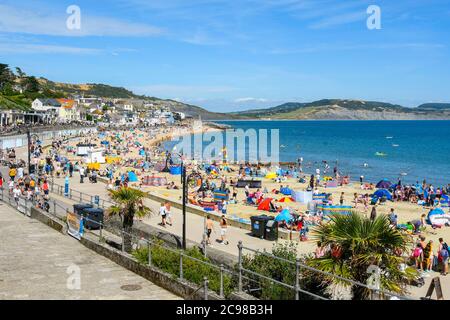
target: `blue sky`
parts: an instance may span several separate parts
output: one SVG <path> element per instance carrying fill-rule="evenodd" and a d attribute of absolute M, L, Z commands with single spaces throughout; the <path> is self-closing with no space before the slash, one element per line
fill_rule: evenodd
<path fill-rule="evenodd" d="M 202 106 L 215 111 L 232 111 L 250 108 L 274 106 L 287 101 L 305 102 L 325 98 L 343 98 L 385 101 L 412 107 L 425 102 L 450 102 L 450 3 L 446 0 L 248 0 L 70 0 L 20 1 L 0 0 L 0 61 L 14 66 L 19 66 L 29 74 L 46 77 L 55 81 L 81 83 L 103 83 L 125 87 L 141 94 L 175 99 Z M 81 30 L 70 30 L 66 28 L 67 8 L 72 4 L 81 8 Z M 381 9 L 381 30 L 368 30 L 366 23 L 369 16 L 366 11 L 369 5 L 378 5 Z"/>

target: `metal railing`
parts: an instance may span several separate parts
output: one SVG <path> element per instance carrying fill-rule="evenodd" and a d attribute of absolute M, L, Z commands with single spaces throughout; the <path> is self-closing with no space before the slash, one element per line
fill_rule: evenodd
<path fill-rule="evenodd" d="M 69 187 L 67 194 L 66 191 L 65 186 L 59 185 L 50 180 L 50 192 L 65 197 L 69 198 L 71 200 L 88 203 L 94 205 L 94 204 L 103 209 L 108 208 L 115 204 L 110 200 L 106 199 L 90 194 L 75 190 Z"/>
<path fill-rule="evenodd" d="M 295 284 L 289 285 L 263 276 L 268 280 L 273 281 L 278 284 L 295 291 L 295 299 L 299 301 L 299 293 L 303 293 L 322 300 L 330 300 L 328 299 L 311 293 L 301 289 L 299 283 L 301 269 L 304 269 L 322 276 L 337 279 L 345 283 L 369 290 L 371 297 L 384 296 L 397 298 L 401 300 L 416 300 L 408 297 L 403 296 L 381 289 L 375 289 L 365 284 L 331 273 L 314 268 L 304 264 L 298 258 L 294 261 L 279 257 L 264 251 L 257 250 L 243 246 L 241 240 L 238 245 L 239 251 L 239 261 L 242 261 L 243 250 L 247 250 L 255 254 L 263 255 L 282 262 L 292 265 L 295 270 Z M 251 274 L 256 274 L 252 271 L 239 266 L 240 274 L 240 278 L 243 271 Z M 239 280 L 239 290 L 242 291 L 242 280 Z"/>
<path fill-rule="evenodd" d="M 156 239 L 152 240 L 127 232 L 123 228 L 120 232 L 121 250 L 124 254 L 127 250 L 126 245 L 128 240 L 132 250 L 142 249 L 144 245 L 148 250 L 146 260 L 146 264 L 151 267 L 155 267 L 154 260 L 152 256 L 152 248 L 159 247 L 179 257 L 179 266 L 176 274 L 180 280 L 192 280 L 185 277 L 185 262 L 189 260 L 212 269 L 208 271 L 214 270 L 217 274 L 219 286 L 215 291 L 221 299 L 226 297 L 225 288 L 225 278 L 228 277 L 230 287 L 239 293 L 246 292 L 250 294 L 255 291 L 261 290 L 261 286 L 263 281 L 271 283 L 293 291 L 296 300 L 300 300 L 300 294 L 306 295 L 313 299 L 326 300 L 330 299 L 311 292 L 305 289 L 300 287 L 301 269 L 307 270 L 318 275 L 334 278 L 353 286 L 357 286 L 367 289 L 373 296 L 384 297 L 395 297 L 402 300 L 414 300 L 414 299 L 398 295 L 394 293 L 379 289 L 375 289 L 365 284 L 330 273 L 313 268 L 304 264 L 298 259 L 294 261 L 279 257 L 264 251 L 257 250 L 246 247 L 240 241 L 238 245 L 238 262 L 235 269 L 226 268 L 223 264 L 218 265 L 211 262 L 202 260 L 192 256 L 182 250 L 169 247 L 166 243 Z M 288 283 L 274 279 L 268 276 L 243 267 L 244 255 L 244 250 L 250 251 L 254 255 L 262 255 L 288 264 L 292 266 L 292 270 L 295 270 L 295 279 L 294 283 Z M 111 227 L 112 231 L 101 221 L 93 220 L 88 217 L 82 216 L 84 226 L 89 222 L 89 227 L 85 227 L 84 231 L 98 236 L 99 242 L 105 241 L 105 232 L 117 237 L 118 230 Z M 11 205 L 21 212 L 26 215 L 30 215 L 31 207 L 36 205 L 36 203 L 25 198 L 20 198 L 18 202 L 7 192 L 1 189 L 0 196 L 0 200 Z M 68 214 L 68 208 L 61 205 L 55 200 L 48 200 L 51 205 L 48 212 L 56 218 L 60 219 Z M 212 281 L 203 275 L 203 282 L 199 288 L 204 288 L 204 298 L 208 300 L 208 284 Z M 244 288 L 244 280 L 247 284 L 252 283 L 260 287 L 255 289 L 248 285 Z M 93 224 L 96 228 L 90 228 Z M 196 293 L 195 291 L 190 295 L 192 296 Z M 98 233 L 93 231 L 98 230 Z"/>

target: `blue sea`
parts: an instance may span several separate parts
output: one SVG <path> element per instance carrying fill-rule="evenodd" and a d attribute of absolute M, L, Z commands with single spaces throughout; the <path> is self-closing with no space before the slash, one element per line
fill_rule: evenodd
<path fill-rule="evenodd" d="M 396 183 L 399 178 L 405 183 L 412 183 L 426 181 L 436 186 L 450 183 L 450 121 L 272 121 L 215 121 L 219 123 L 226 124 L 237 129 L 279 129 L 280 143 L 280 162 L 295 162 L 300 157 L 304 158 L 304 172 L 313 172 L 317 167 L 323 169 L 323 161 L 327 161 L 330 167 L 331 173 L 337 162 L 340 173 L 350 176 L 352 180 L 358 180 L 362 174 L 366 181 L 376 182 L 381 179 L 386 178 Z M 381 153 L 386 155 L 377 157 L 376 153 Z"/>

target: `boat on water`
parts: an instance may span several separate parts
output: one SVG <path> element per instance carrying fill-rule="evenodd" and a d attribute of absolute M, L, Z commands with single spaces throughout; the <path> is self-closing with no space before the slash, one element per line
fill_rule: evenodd
<path fill-rule="evenodd" d="M 386 136 L 386 139 L 393 139 L 393 136 Z"/>
<path fill-rule="evenodd" d="M 383 157 L 387 156 L 387 154 L 382 152 L 376 152 L 375 155 L 378 156 Z"/>
<path fill-rule="evenodd" d="M 392 144 L 392 147 L 399 147 L 399 145 L 397 144 Z"/>

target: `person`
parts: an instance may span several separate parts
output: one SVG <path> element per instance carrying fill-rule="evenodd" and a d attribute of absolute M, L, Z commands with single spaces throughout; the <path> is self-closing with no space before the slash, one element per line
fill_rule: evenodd
<path fill-rule="evenodd" d="M 420 229 L 423 225 L 424 227 L 426 222 L 425 219 L 426 215 L 424 214 L 422 214 L 420 219 L 411 221 L 410 224 L 414 226 L 414 233 L 416 234 L 420 232 Z"/>
<path fill-rule="evenodd" d="M 17 205 L 18 205 L 20 196 L 22 195 L 22 193 L 18 185 L 17 184 L 13 190 L 13 197 Z"/>
<path fill-rule="evenodd" d="M 164 207 L 165 205 L 165 210 L 167 225 L 168 223 L 171 227 L 173 223 L 171 211 L 171 206 L 169 202 L 167 201 L 166 200 Z"/>
<path fill-rule="evenodd" d="M 341 192 L 340 201 L 340 202 L 341 207 L 344 203 L 344 192 Z"/>
<path fill-rule="evenodd" d="M 213 222 L 210 216 L 210 215 L 207 216 L 206 225 L 207 244 L 210 245 L 211 245 L 210 237 L 213 230 Z"/>
<path fill-rule="evenodd" d="M 433 242 L 434 241 L 430 240 L 429 241 L 423 250 L 423 255 L 424 259 L 423 264 L 424 262 L 424 270 L 425 272 L 429 272 L 432 270 L 433 254 Z"/>
<path fill-rule="evenodd" d="M 80 182 L 80 184 L 83 184 L 84 183 L 85 169 L 81 166 L 79 166 Z"/>
<path fill-rule="evenodd" d="M 4 189 L 3 188 L 3 186 L 4 180 L 2 174 L 0 172 L 0 190 Z"/>
<path fill-rule="evenodd" d="M 224 214 L 222 217 L 220 221 L 221 237 L 221 243 L 227 245 L 229 244 L 228 240 L 226 240 L 226 235 L 228 224 L 227 226 L 227 221 Z"/>
<path fill-rule="evenodd" d="M 161 219 L 162 219 L 161 225 L 165 227 L 166 227 L 166 208 L 164 203 L 161 203 L 160 210 Z"/>
<path fill-rule="evenodd" d="M 9 176 L 11 181 L 14 181 L 15 179 L 16 173 L 16 169 L 13 167 L 11 167 L 9 171 Z"/>
<path fill-rule="evenodd" d="M 23 167 L 19 167 L 17 170 L 17 177 L 20 179 L 24 177 L 24 171 Z"/>
<path fill-rule="evenodd" d="M 316 259 L 319 258 L 323 257 L 325 254 L 325 248 L 323 247 L 321 242 L 319 240 L 317 243 L 317 247 L 315 251 L 315 257 Z"/>
<path fill-rule="evenodd" d="M 373 206 L 371 212 L 370 216 L 370 220 L 373 221 L 375 220 L 377 215 L 376 206 Z"/>
<path fill-rule="evenodd" d="M 44 191 L 44 195 L 48 195 L 49 193 L 49 186 L 47 180 L 44 180 L 44 182 L 42 186 L 42 190 Z"/>
<path fill-rule="evenodd" d="M 412 258 L 415 264 L 415 266 L 418 270 L 422 270 L 423 262 L 423 249 L 420 243 L 417 243 L 417 244 L 412 254 Z"/>
<path fill-rule="evenodd" d="M 69 175 L 72 179 L 74 168 L 73 163 L 71 162 L 69 162 Z"/>
<path fill-rule="evenodd" d="M 391 226 L 396 228 L 397 226 L 398 221 L 397 216 L 395 213 L 394 208 L 391 208 L 390 213 L 388 217 Z"/>
<path fill-rule="evenodd" d="M 439 242 L 438 259 L 440 262 L 442 266 L 441 271 L 441 275 L 446 276 L 448 273 L 449 250 L 447 243 L 444 242 L 443 238 L 439 238 Z"/>
<path fill-rule="evenodd" d="M 227 202 L 226 200 L 222 200 L 222 214 L 227 214 Z"/>

